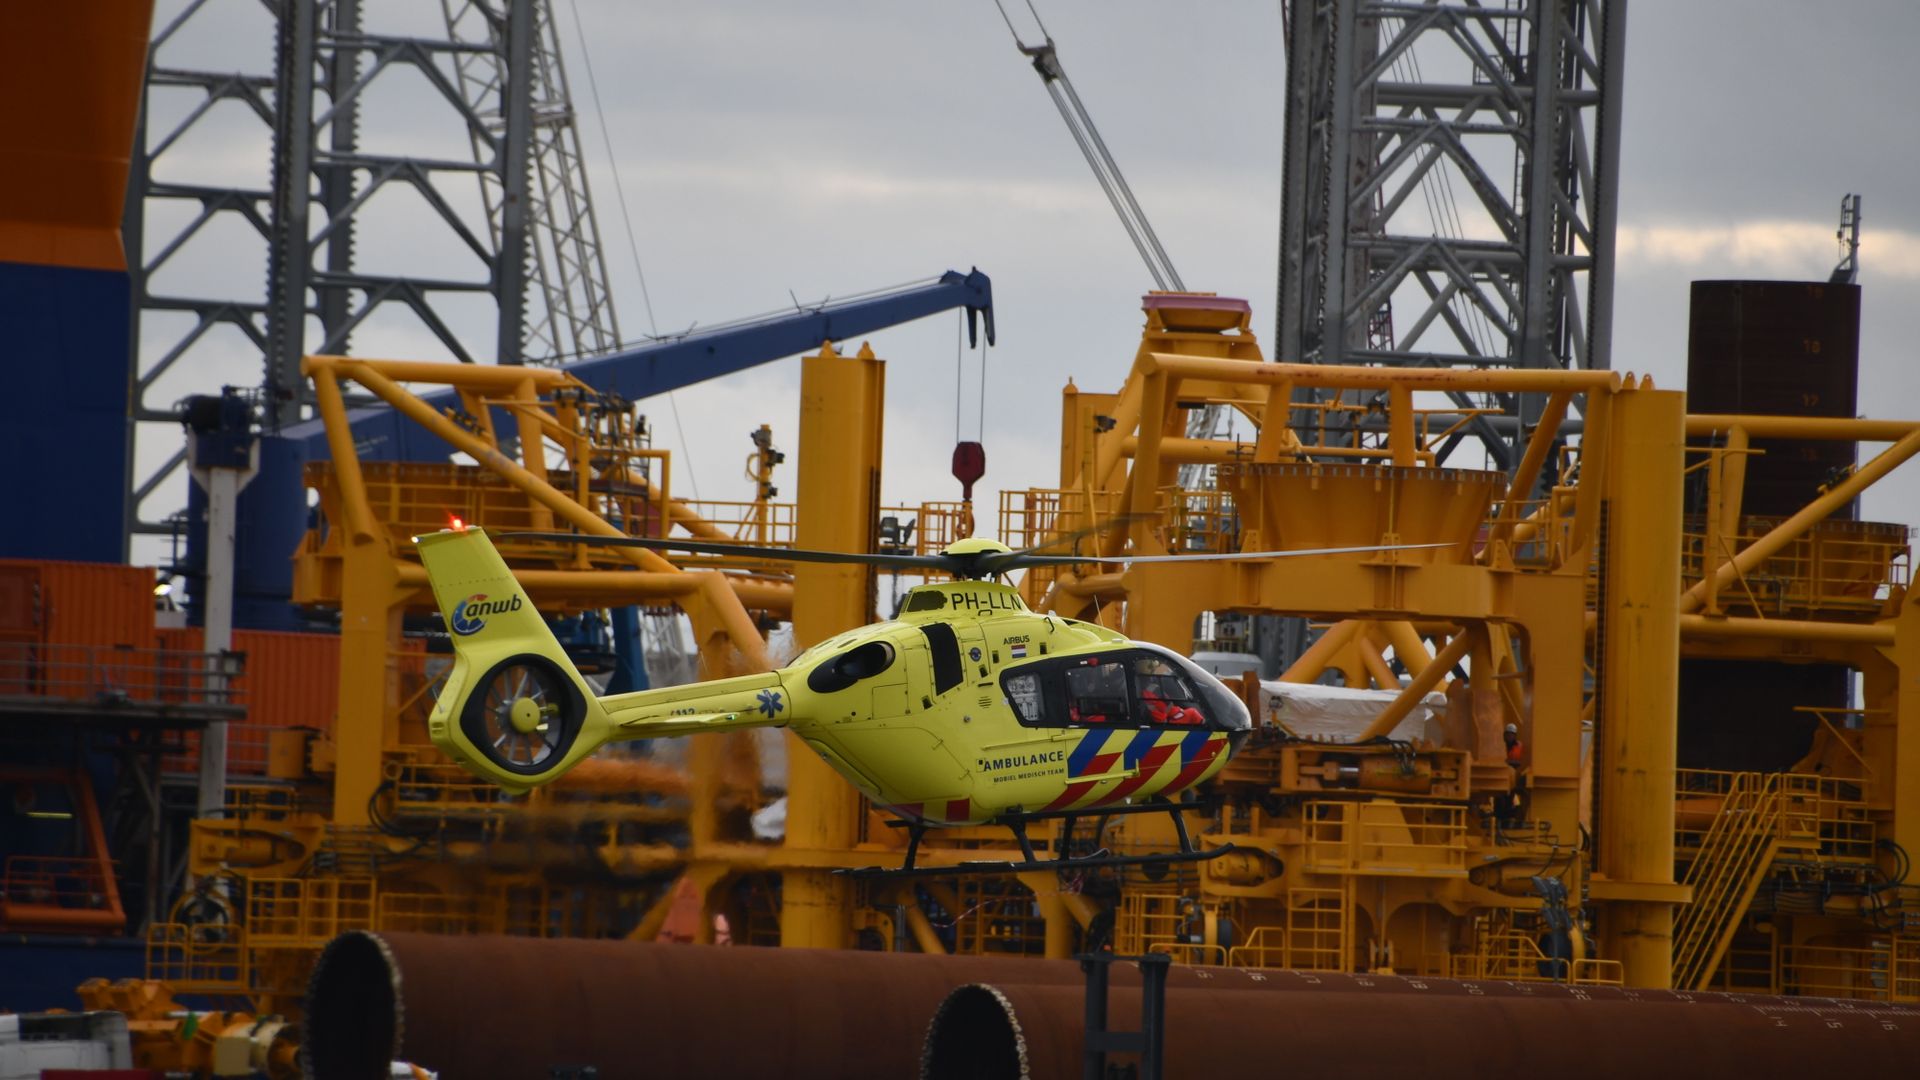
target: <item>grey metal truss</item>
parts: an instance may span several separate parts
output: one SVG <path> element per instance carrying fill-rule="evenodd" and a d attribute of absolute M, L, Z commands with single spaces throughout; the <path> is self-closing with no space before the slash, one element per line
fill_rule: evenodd
<path fill-rule="evenodd" d="M 274 19 L 273 68 L 253 75 L 169 66 L 169 47 L 192 19 L 218 20 L 208 0 L 186 0 L 183 10 L 156 32 L 150 47 L 147 94 L 195 95 L 183 118 L 160 131 L 143 108 L 131 173 L 125 232 L 135 296 L 134 418 L 149 461 L 154 446 L 180 444 L 175 402 L 158 400 L 155 383 L 170 372 L 191 372 L 216 327 L 235 326 L 261 357 L 261 421 L 269 430 L 311 416 L 311 392 L 298 370 L 304 353 L 350 351 L 352 335 L 386 304 L 404 306 L 460 361 L 490 358 L 507 363 L 599 352 L 620 342 L 548 0 L 447 0 L 445 36 L 410 36 L 365 30 L 361 0 L 258 0 Z M 432 277 L 368 272 L 355 261 L 356 217 L 371 199 L 394 184 L 413 189 L 472 262 Z M 466 130 L 473 154 L 458 160 L 376 153 L 361 145 L 360 108 L 370 88 L 404 67 L 414 69 Z M 167 156 L 224 101 L 241 101 L 272 136 L 272 152 L 256 177 L 236 177 L 232 187 L 170 182 Z M 153 276 L 184 250 L 215 245 L 210 225 L 236 217 L 259 239 L 267 272 L 264 293 L 250 296 L 165 296 L 152 289 Z M 143 474 L 130 459 L 129 526 L 133 534 L 168 534 L 174 525 L 145 508 L 181 470 L 185 451 L 175 451 L 160 468 Z M 461 293 L 493 296 L 499 312 L 490 343 L 478 345 L 437 304 Z M 190 312 L 195 322 L 175 340 L 150 350 L 138 345 L 142 312 Z M 459 211 L 450 184 L 479 182 L 486 217 Z M 179 219 L 182 205 L 192 208 L 182 228 L 147 244 L 147 222 Z M 268 43 L 227 40 L 238 69 Z"/>
<path fill-rule="evenodd" d="M 127 203 L 123 223 L 133 305 L 130 355 L 134 436 L 128 444 L 128 526 L 130 534 L 171 534 L 174 525 L 144 508 L 171 478 L 182 475 L 186 454 L 174 401 L 162 400 L 156 387 L 163 378 L 211 351 L 210 333 L 225 325 L 233 327 L 264 356 L 267 350 L 265 295 L 208 295 L 220 291 L 201 287 L 194 296 L 156 292 L 152 281 L 174 258 L 191 256 L 218 243 L 213 237 L 220 222 L 243 221 L 264 253 L 271 231 L 271 193 L 264 159 L 258 177 L 236 178 L 232 186 L 168 180 L 164 160 L 174 147 L 211 124 L 209 119 L 222 102 L 238 102 L 270 132 L 274 118 L 274 78 L 270 72 L 218 71 L 188 68 L 167 63 L 182 29 L 208 6 L 208 0 L 190 0 L 170 21 L 158 26 L 151 40 L 141 114 L 131 158 Z M 142 347 L 142 316 L 151 313 L 186 313 L 194 319 L 185 332 L 152 351 Z M 154 126 L 149 110 L 156 93 L 190 101 L 182 117 L 161 130 Z M 141 469 L 138 447 L 173 449 L 156 468 Z M 148 219 L 171 223 L 185 210 L 185 223 L 148 243 Z"/>
<path fill-rule="evenodd" d="M 525 354 L 530 363 L 549 363 L 610 351 L 622 344 L 608 287 L 603 247 L 592 204 L 558 32 L 549 3 L 534 4 L 530 93 L 528 101 L 532 175 L 527 191 L 527 240 L 534 290 L 546 303 L 533 305 L 527 314 Z M 461 53 L 454 64 L 469 107 L 485 121 L 485 133 L 469 128 L 475 161 L 486 161 L 510 119 L 497 108 L 507 70 L 497 50 Z M 487 41 L 499 36 L 507 22 L 497 4 L 476 0 L 441 0 L 450 40 Z M 495 174 L 481 173 L 480 182 L 494 244 L 499 248 L 507 227 L 507 200 Z"/>
<path fill-rule="evenodd" d="M 1294 0 L 1287 25 L 1288 74 L 1276 347 L 1280 359 L 1325 363 L 1585 369 L 1609 368 L 1615 211 L 1625 0 L 1510 0 L 1505 4 L 1432 0 Z M 1524 422 L 1507 435 L 1482 422 L 1474 428 L 1495 463 L 1510 468 L 1545 400 L 1525 394 L 1489 402 L 1454 395 L 1461 408 L 1495 405 L 1518 412 Z"/>
<path fill-rule="evenodd" d="M 474 354 L 436 307 L 435 298 L 462 293 L 490 293 L 500 306 L 494 352 L 500 363 L 520 363 L 524 335 L 526 198 L 530 172 L 528 118 L 534 0 L 510 0 L 501 32 L 475 42 L 390 35 L 363 31 L 360 0 L 283 0 L 278 23 L 273 228 L 268 277 L 268 353 L 265 384 L 272 427 L 305 418 L 312 394 L 298 368 L 303 354 L 347 352 L 352 333 L 386 303 L 406 306 L 459 361 L 474 362 Z M 356 213 L 390 184 L 411 187 L 472 256 L 485 275 L 467 279 L 368 273 L 354 261 Z M 359 142 L 359 107 L 370 86 L 392 71 L 410 67 L 422 77 L 488 152 L 472 161 L 381 154 L 363 150 Z M 488 175 L 503 189 L 508 210 L 500 242 L 482 236 L 449 201 L 441 185 L 450 178 Z M 462 92 L 453 71 L 469 53 L 495 54 L 507 72 L 495 109 L 507 122 L 496 135 Z M 318 341 L 307 335 L 309 316 L 318 320 Z"/>

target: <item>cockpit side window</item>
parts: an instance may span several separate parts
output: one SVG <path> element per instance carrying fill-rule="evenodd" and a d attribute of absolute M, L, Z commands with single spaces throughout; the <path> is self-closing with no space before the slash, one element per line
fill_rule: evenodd
<path fill-rule="evenodd" d="M 1191 685 L 1166 659 L 1146 654 L 1133 660 L 1133 671 L 1137 711 L 1142 718 L 1153 723 L 1194 726 L 1206 724 L 1206 718 Z"/>

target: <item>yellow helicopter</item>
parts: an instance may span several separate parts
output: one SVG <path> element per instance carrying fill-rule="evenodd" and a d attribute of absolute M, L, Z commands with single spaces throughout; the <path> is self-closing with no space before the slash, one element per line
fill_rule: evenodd
<path fill-rule="evenodd" d="M 470 526 L 415 538 L 453 642 L 456 661 L 429 721 L 432 742 L 467 769 L 514 791 L 550 782 L 607 742 L 786 726 L 871 801 L 898 814 L 910 837 L 904 867 L 872 874 L 913 873 L 918 843 L 928 827 L 992 823 L 1010 828 L 1024 855 L 1022 863 L 968 864 L 971 869 L 1082 867 L 1199 860 L 1231 849 L 1195 850 L 1171 798 L 1217 773 L 1247 738 L 1252 726 L 1247 706 L 1215 677 L 1178 652 L 1091 623 L 1033 612 L 1012 586 L 990 579 L 1026 566 L 1293 557 L 1433 545 L 1105 558 L 1018 551 L 986 538 L 961 540 L 937 555 L 855 554 L 788 549 L 754 554 L 788 562 L 853 562 L 952 574 L 954 579 L 910 589 L 896 619 L 851 630 L 810 648 L 781 670 L 600 698 L 579 674 L 485 532 Z M 1024 828 L 1035 819 L 1088 817 L 1146 811 L 1172 814 L 1180 853 L 1036 859 Z M 560 533 L 511 533 L 506 538 L 638 547 L 705 554 L 739 554 L 738 544 Z"/>

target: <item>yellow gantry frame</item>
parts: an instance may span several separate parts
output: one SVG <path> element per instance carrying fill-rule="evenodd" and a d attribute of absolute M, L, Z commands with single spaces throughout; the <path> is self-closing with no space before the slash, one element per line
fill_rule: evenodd
<path fill-rule="evenodd" d="M 1334 626 L 1282 678 L 1310 682 L 1330 666 L 1344 671 L 1349 685 L 1401 686 L 1381 657 L 1389 646 L 1413 679 L 1369 734 L 1387 731 L 1464 656 L 1500 677 L 1472 688 L 1509 719 L 1523 724 L 1533 816 L 1561 837 L 1575 835 L 1581 812 L 1581 724 L 1595 724 L 1592 897 L 1608 951 L 1636 986 L 1668 983 L 1673 908 L 1689 896 L 1673 879 L 1673 819 L 1678 667 L 1685 637 L 1687 655 L 1785 656 L 1846 662 L 1867 675 L 1868 747 L 1892 764 L 1884 805 L 1893 837 L 1911 850 L 1920 839 L 1920 678 L 1920 615 L 1899 588 L 1873 623 L 1729 616 L 1716 601 L 1722 592 L 1920 449 L 1920 423 L 1684 415 L 1684 396 L 1614 372 L 1419 370 L 1262 363 L 1243 323 L 1231 359 L 1207 335 L 1168 333 L 1150 311 L 1147 332 L 1127 383 L 1115 394 L 1092 393 L 1070 384 L 1064 392 L 1060 490 L 1076 495 L 1077 518 L 1061 517 L 1059 532 L 1127 514 L 1126 528 L 1108 532 L 1102 554 L 1163 552 L 1177 464 L 1208 461 L 1226 467 L 1374 460 L 1402 468 L 1432 463 L 1426 413 L 1414 406 L 1416 393 L 1447 390 L 1545 393 L 1549 400 L 1513 478 L 1505 483 L 1478 558 L 1401 563 L 1393 558 L 1294 560 L 1263 566 L 1138 564 L 1127 572 L 1059 576 L 1036 605 L 1121 626 L 1131 635 L 1180 645 L 1203 610 L 1277 611 L 1331 620 Z M 1890 442 L 1892 446 L 1754 543 L 1732 551 L 1749 438 L 1819 438 Z M 1383 393 L 1388 404 L 1383 448 L 1304 444 L 1286 420 L 1298 414 L 1292 392 L 1305 387 Z M 1708 573 L 1683 594 L 1680 569 L 1683 445 L 1688 435 L 1725 438 L 1713 464 Z M 1546 506 L 1526 500 L 1548 463 L 1559 424 L 1577 403 L 1585 417 L 1578 474 L 1566 474 Z M 1251 443 L 1185 438 L 1185 409 L 1199 403 L 1230 403 L 1258 429 Z M 1331 485 L 1313 492 L 1317 515 L 1372 518 L 1386 485 L 1366 494 Z M 1257 534 L 1265 518 L 1256 506 L 1240 506 L 1243 548 L 1310 546 L 1325 537 Z M 1398 518 L 1400 531 L 1351 542 L 1408 543 L 1437 538 L 1405 531 L 1431 525 Z M 1601 552 L 1602 609 L 1588 612 L 1584 584 Z M 1583 662 L 1590 648 L 1599 659 L 1594 695 L 1582 694 Z M 1520 546 L 1530 547 L 1527 565 L 1515 566 Z"/>

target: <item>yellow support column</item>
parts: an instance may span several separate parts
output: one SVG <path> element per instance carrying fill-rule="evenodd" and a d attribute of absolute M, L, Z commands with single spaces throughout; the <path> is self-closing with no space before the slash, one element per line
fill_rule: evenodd
<path fill-rule="evenodd" d="M 1595 842 L 1597 875 L 1590 895 L 1604 902 L 1602 936 L 1607 951 L 1622 963 L 1627 985 L 1652 988 L 1670 987 L 1673 907 L 1683 894 L 1673 880 L 1681 539 L 1684 454 L 1684 393 L 1635 389 L 1612 396 L 1611 466 L 1606 473 L 1605 543 L 1598 649 L 1600 707 L 1596 777 L 1600 790 Z"/>
<path fill-rule="evenodd" d="M 810 509 L 795 520 L 796 547 L 851 552 L 871 551 L 875 533 L 880 471 L 885 367 L 866 346 L 855 359 L 844 358 L 825 345 L 820 354 L 802 360 L 797 502 Z M 796 736 L 788 735 L 788 804 L 786 846 L 797 851 L 845 850 L 855 843 L 858 795 Z M 872 620 L 874 599 L 872 571 L 863 566 L 802 563 L 794 568 L 793 626 L 796 646 L 804 648 Z M 823 869 L 786 872 L 782 883 L 781 938 L 783 946 L 843 948 L 850 942 L 852 897 L 848 881 Z"/>
<path fill-rule="evenodd" d="M 369 805 L 382 781 L 383 752 L 397 742 L 397 732 L 389 721 L 399 701 L 395 651 L 399 642 L 406 590 L 400 586 L 397 567 L 383 539 L 350 540 L 343 562 L 338 692 L 334 736 L 336 752 L 332 821 L 342 826 L 364 826 L 370 823 Z"/>
<path fill-rule="evenodd" d="M 1920 597 L 1909 592 L 1893 622 L 1894 644 L 1879 651 L 1892 665 L 1893 679 L 1878 678 L 1870 671 L 1866 689 L 1867 706 L 1881 711 L 1881 717 L 1889 716 L 1893 729 L 1891 793 L 1892 808 L 1891 839 L 1907 852 L 1920 851 Z M 1868 724 L 1890 722 L 1872 716 Z"/>

